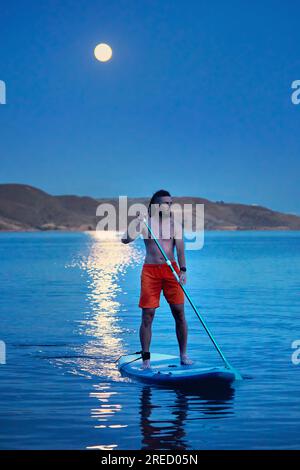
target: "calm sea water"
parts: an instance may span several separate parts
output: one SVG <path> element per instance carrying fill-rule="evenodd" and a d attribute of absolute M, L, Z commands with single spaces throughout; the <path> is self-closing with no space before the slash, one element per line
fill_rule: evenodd
<path fill-rule="evenodd" d="M 140 272 L 143 256 L 143 245 L 141 240 L 128 247 L 114 240 L 105 241 L 91 233 L 0 234 L 0 340 L 5 341 L 7 349 L 7 363 L 0 366 L 0 449 L 82 449 L 87 448 L 110 449 L 223 449 L 300 448 L 300 366 L 293 365 L 291 343 L 300 337 L 300 232 L 243 232 L 239 233 L 207 232 L 203 250 L 187 252 L 188 278 L 187 288 L 232 364 L 249 378 L 229 389 L 206 392 L 160 389 L 133 382 L 119 375 L 115 362 L 121 354 L 139 350 L 138 331 L 141 316 L 138 307 Z M 177 354 L 173 319 L 163 298 L 154 322 L 152 351 Z M 219 360 L 193 311 L 187 305 L 186 312 L 189 325 L 190 356 L 217 364 Z"/>

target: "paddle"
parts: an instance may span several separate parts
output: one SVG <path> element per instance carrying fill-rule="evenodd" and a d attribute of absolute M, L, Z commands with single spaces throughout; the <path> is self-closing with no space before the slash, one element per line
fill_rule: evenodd
<path fill-rule="evenodd" d="M 181 284 L 179 277 L 172 264 L 154 234 L 152 230 L 148 224 L 145 217 L 143 220 L 152 238 L 155 242 L 157 246 L 164 258 L 167 264 L 171 270 L 175 278 L 179 284 L 190 304 L 208 335 L 224 363 L 226 368 L 231 370 L 235 375 L 236 380 L 242 380 L 242 377 L 240 373 L 230 365 L 217 343 L 209 329 L 199 312 L 183 284 Z"/>

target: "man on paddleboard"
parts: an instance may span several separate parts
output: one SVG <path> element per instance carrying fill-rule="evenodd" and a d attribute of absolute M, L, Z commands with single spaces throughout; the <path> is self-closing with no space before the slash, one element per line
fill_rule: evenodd
<path fill-rule="evenodd" d="M 172 200 L 170 193 L 165 190 L 160 190 L 153 194 L 149 204 L 147 217 L 141 215 L 135 221 L 135 235 L 129 235 L 128 231 L 122 236 L 122 242 L 126 244 L 135 240 L 139 235 L 143 236 L 146 250 L 146 254 L 141 275 L 141 288 L 139 306 L 142 310 L 142 319 L 140 329 L 140 338 L 142 350 L 143 368 L 150 368 L 150 347 L 152 331 L 152 324 L 156 310 L 159 306 L 161 290 L 169 304 L 175 321 L 177 338 L 179 347 L 181 364 L 186 365 L 194 364 L 187 355 L 187 324 L 184 309 L 184 294 L 180 286 L 166 262 L 154 239 L 150 235 L 144 220 L 146 221 L 170 261 L 182 284 L 186 284 L 186 266 L 182 225 L 175 220 L 171 210 Z M 174 253 L 176 247 L 178 265 L 175 259 Z"/>

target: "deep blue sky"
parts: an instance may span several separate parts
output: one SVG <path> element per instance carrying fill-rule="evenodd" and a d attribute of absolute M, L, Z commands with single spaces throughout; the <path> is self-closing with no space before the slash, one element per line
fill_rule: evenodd
<path fill-rule="evenodd" d="M 223 1 L 130 0 L 88 1 L 79 0 L 19 1 L 11 0 L 1 2 L 0 57 L 0 78 L 7 84 L 7 105 L 0 105 L 0 181 L 32 184 L 54 194 L 68 193 L 93 196 L 148 195 L 162 186 L 177 195 L 196 195 L 215 200 L 262 204 L 272 208 L 300 214 L 300 107 L 291 103 L 291 82 L 300 78 L 300 4 L 296 1 Z M 113 59 L 107 63 L 96 62 L 93 55 L 94 46 L 104 41 L 113 47 Z"/>

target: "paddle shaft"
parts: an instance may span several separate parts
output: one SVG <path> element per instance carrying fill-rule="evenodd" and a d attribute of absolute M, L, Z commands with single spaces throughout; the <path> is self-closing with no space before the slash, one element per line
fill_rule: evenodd
<path fill-rule="evenodd" d="M 179 284 L 190 304 L 197 316 L 208 335 L 220 356 L 225 364 L 227 368 L 232 369 L 230 365 L 222 352 L 213 336 L 205 322 L 198 311 L 195 305 L 190 296 L 185 288 L 181 283 L 179 277 L 172 264 L 162 247 L 155 236 L 152 230 L 145 220 L 143 220 L 148 230 L 165 260 L 167 264 L 171 270 L 175 278 Z"/>

